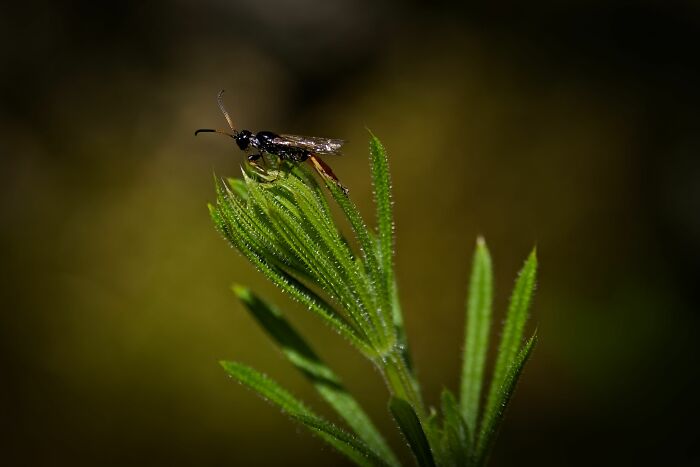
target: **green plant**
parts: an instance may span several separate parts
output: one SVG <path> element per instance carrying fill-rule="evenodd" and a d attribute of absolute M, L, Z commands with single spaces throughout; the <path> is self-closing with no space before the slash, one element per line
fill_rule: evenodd
<path fill-rule="evenodd" d="M 441 413 L 425 406 L 411 365 L 393 268 L 394 230 L 389 170 L 386 152 L 377 137 L 370 136 L 370 159 L 377 211 L 377 230 L 368 229 L 355 205 L 335 183 L 324 179 L 327 190 L 341 209 L 354 234 L 358 248 L 353 249 L 333 220 L 324 191 L 308 168 L 270 159 L 271 168 L 265 174 L 247 165 L 243 167 L 243 179 L 216 180 L 217 203 L 209 206 L 212 218 L 220 233 L 273 283 L 320 318 L 373 362 L 385 379 L 390 394 L 389 409 L 420 466 L 484 465 L 520 374 L 536 342 L 535 334 L 524 343 L 523 333 L 534 288 L 537 264 L 535 251 L 529 256 L 516 282 L 507 313 L 488 393 L 482 394 L 492 312 L 492 265 L 484 239 L 477 240 L 466 308 L 467 321 L 459 401 L 446 388 L 441 397 Z M 220 362 L 228 374 L 264 397 L 359 465 L 399 465 L 398 459 L 362 408 L 343 386 L 339 377 L 328 367 L 277 309 L 243 286 L 235 285 L 232 290 L 295 367 L 307 378 L 347 425 L 345 429 L 319 416 L 274 381 L 251 368 L 236 362 Z"/>

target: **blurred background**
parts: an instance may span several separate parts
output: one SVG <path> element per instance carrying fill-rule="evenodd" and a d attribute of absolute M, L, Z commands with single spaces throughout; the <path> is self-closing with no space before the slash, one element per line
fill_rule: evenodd
<path fill-rule="evenodd" d="M 689 1 L 611 1 L 461 3 L 352 0 L 118 2 L 17 3 L 3 6 L 0 16 L 0 201 L 2 273 L 0 289 L 0 464 L 15 466 L 113 466 L 346 465 L 346 461 L 249 391 L 227 379 L 216 360 L 236 359 L 271 375 L 319 411 L 330 415 L 309 385 L 292 369 L 228 291 L 232 281 L 243 283 L 277 303 L 339 373 L 398 448 L 402 444 L 386 411 L 386 392 L 378 374 L 347 345 L 270 286 L 213 230 L 205 204 L 213 198 L 212 173 L 237 176 L 243 155 L 226 139 L 208 135 L 193 138 L 195 128 L 225 126 L 214 99 L 222 87 L 230 113 L 241 128 L 348 139 L 345 156 L 329 161 L 363 212 L 372 215 L 365 126 L 372 129 L 388 147 L 393 174 L 397 230 L 397 266 L 409 337 L 427 401 L 434 406 L 443 387 L 457 390 L 467 277 L 476 235 L 485 235 L 495 260 L 497 312 L 503 313 L 515 275 L 532 246 L 537 245 L 542 270 L 530 328 L 539 327 L 540 343 L 523 377 L 495 450 L 493 465 L 693 465 L 697 462 L 698 274 L 700 267 L 700 59 L 700 7 Z"/>

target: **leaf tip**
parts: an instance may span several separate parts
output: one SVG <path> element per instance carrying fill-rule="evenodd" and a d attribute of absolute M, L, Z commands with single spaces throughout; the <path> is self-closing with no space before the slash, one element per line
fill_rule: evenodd
<path fill-rule="evenodd" d="M 479 235 L 476 240 L 475 253 L 475 260 L 477 256 L 478 257 L 490 263 L 490 253 L 486 242 L 483 236 Z"/>
<path fill-rule="evenodd" d="M 538 327 L 536 327 L 532 335 L 529 340 L 532 341 L 532 345 L 534 346 L 538 341 Z"/>
<path fill-rule="evenodd" d="M 484 252 L 488 253 L 488 247 L 485 239 L 483 236 L 479 235 L 476 240 L 476 250 L 480 252 Z"/>
<path fill-rule="evenodd" d="M 368 128 L 367 129 L 370 136 L 370 149 L 371 153 L 375 153 L 380 154 L 384 157 L 386 157 L 385 154 L 386 151 L 380 139 Z"/>
<path fill-rule="evenodd" d="M 243 285 L 236 283 L 231 284 L 231 289 L 238 299 L 245 302 L 250 301 L 251 297 L 251 290 Z"/>
<path fill-rule="evenodd" d="M 528 258 L 528 261 L 530 261 L 534 262 L 535 265 L 537 265 L 537 246 L 534 246 Z"/>

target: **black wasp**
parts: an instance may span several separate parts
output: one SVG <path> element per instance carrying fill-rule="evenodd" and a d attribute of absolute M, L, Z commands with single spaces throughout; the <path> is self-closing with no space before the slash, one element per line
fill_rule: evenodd
<path fill-rule="evenodd" d="M 339 181 L 329 166 L 318 157 L 320 156 L 339 155 L 345 140 L 278 134 L 268 131 L 262 131 L 255 133 L 248 130 L 236 130 L 228 112 L 224 106 L 222 97 L 225 90 L 221 90 L 216 98 L 220 109 L 233 133 L 217 129 L 197 129 L 195 135 L 201 132 L 210 132 L 222 134 L 232 138 L 240 149 L 248 154 L 247 159 L 251 164 L 257 167 L 256 161 L 263 157 L 264 152 L 278 157 L 279 159 L 298 163 L 308 161 L 321 176 L 331 180 L 347 194 L 348 190 Z"/>

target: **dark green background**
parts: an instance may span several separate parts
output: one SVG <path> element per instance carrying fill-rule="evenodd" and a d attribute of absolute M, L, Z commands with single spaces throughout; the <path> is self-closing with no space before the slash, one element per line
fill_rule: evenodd
<path fill-rule="evenodd" d="M 240 282 L 275 300 L 341 375 L 385 431 L 394 431 L 385 409 L 386 392 L 377 373 L 338 338 L 275 291 L 214 232 L 205 205 L 213 198 L 212 173 L 236 175 L 243 157 L 225 138 L 191 136 L 195 128 L 225 125 L 215 103 L 216 92 L 224 87 L 230 112 L 240 127 L 349 139 L 345 157 L 328 160 L 364 213 L 372 213 L 365 126 L 372 129 L 388 147 L 393 174 L 397 230 L 397 268 L 410 341 L 428 402 L 436 405 L 441 387 L 457 390 L 466 284 L 474 239 L 483 233 L 492 250 L 496 275 L 498 312 L 503 312 L 514 276 L 532 246 L 537 245 L 542 267 L 533 318 L 541 339 L 523 379 L 495 451 L 494 465 L 690 465 L 697 457 L 697 285 L 700 266 L 700 62 L 700 9 L 691 2 L 497 2 L 476 2 L 468 7 L 435 1 L 429 6 L 385 0 L 208 2 L 71 2 L 65 5 L 19 2 L 0 13 L 0 119 L 1 185 L 0 464 L 15 466 L 124 466 L 333 465 L 345 461 L 244 388 L 229 381 L 216 363 L 219 358 L 237 359 L 270 374 L 323 413 L 328 413 L 308 384 L 286 363 L 227 290 L 232 281 Z"/>

